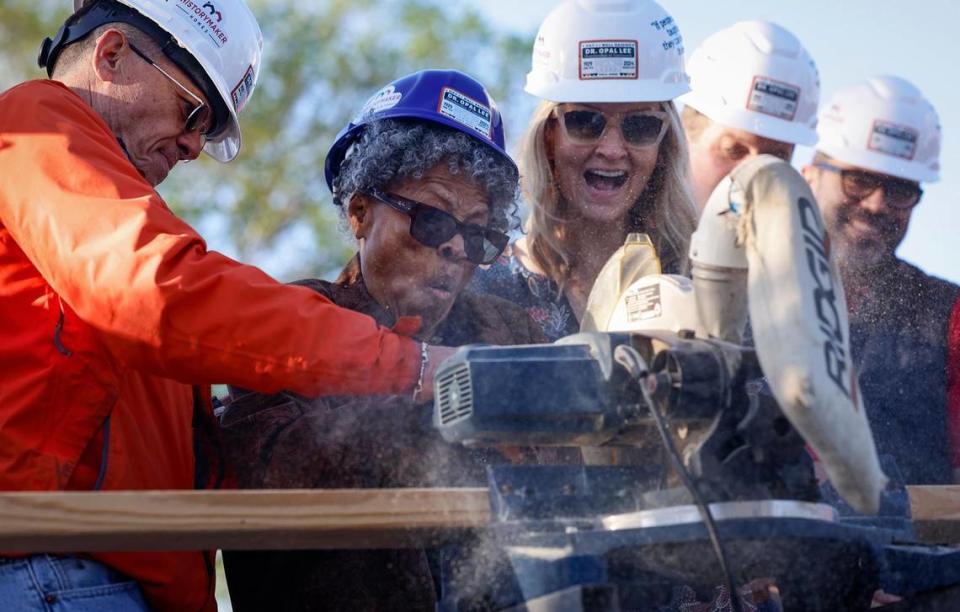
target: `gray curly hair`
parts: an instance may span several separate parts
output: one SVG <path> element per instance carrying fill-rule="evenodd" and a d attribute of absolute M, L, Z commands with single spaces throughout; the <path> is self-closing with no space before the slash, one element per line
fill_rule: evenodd
<path fill-rule="evenodd" d="M 334 203 L 341 208 L 341 214 L 346 215 L 346 206 L 353 194 L 359 191 L 372 188 L 387 190 L 393 182 L 410 178 L 419 179 L 428 171 L 441 163 L 446 163 L 451 173 L 467 176 L 486 193 L 489 206 L 489 227 L 505 232 L 518 228 L 517 200 L 519 191 L 517 170 L 508 160 L 488 146 L 460 131 L 438 124 L 415 120 L 383 119 L 369 124 L 344 160 L 333 182 Z"/>

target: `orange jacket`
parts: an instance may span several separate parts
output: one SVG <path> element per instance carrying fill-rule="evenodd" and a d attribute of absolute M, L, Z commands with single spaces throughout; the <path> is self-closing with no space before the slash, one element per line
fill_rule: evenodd
<path fill-rule="evenodd" d="M 306 395 L 399 393 L 411 390 L 419 370 L 419 352 L 414 341 L 378 327 L 371 318 L 337 307 L 310 289 L 279 284 L 262 272 L 207 249 L 199 235 L 175 215 L 129 162 L 106 124 L 78 95 L 54 81 L 31 81 L 0 94 L 0 490 L 127 489 L 180 489 L 194 487 L 193 385 L 222 382 L 267 393 L 287 388 Z M 208 561 L 202 553 L 112 553 L 91 555 L 140 581 L 151 603 L 158 608 L 184 610 L 215 609 Z"/>

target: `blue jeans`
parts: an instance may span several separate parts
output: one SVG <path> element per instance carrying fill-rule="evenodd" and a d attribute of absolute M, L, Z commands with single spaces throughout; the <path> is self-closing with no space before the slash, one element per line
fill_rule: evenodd
<path fill-rule="evenodd" d="M 7 612 L 76 612 L 149 611 L 138 583 L 100 563 L 92 560 L 75 557 L 39 554 L 30 557 L 20 558 L 0 558 L 0 608 Z"/>

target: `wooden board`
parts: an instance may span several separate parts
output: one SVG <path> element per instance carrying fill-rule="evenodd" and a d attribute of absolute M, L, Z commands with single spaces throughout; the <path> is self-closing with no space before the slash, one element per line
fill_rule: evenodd
<path fill-rule="evenodd" d="M 43 493 L 0 493 L 0 552 L 56 552 L 112 550 L 268 549 L 409 547 L 435 543 L 487 525 L 490 519 L 487 489 L 481 488 L 452 489 L 178 491 Z M 921 540 L 933 543 L 960 542 L 960 486 L 909 486 L 916 531 Z"/>
<path fill-rule="evenodd" d="M 284 490 L 216 491 L 171 491 L 52 493 L 0 493 L 0 552 L 52 552 L 124 550 L 270 549 L 406 547 L 439 541 L 460 532 L 486 525 L 490 519 L 487 489 Z"/>
<path fill-rule="evenodd" d="M 956 485 L 948 486 L 908 486 L 914 527 L 919 539 L 924 542 L 945 544 L 960 543 L 960 486 Z"/>

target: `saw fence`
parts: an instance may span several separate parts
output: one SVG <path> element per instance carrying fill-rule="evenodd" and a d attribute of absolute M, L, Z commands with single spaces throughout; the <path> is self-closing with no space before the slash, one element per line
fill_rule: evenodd
<path fill-rule="evenodd" d="M 17 492 L 0 494 L 0 550 L 11 552 L 39 552 L 230 549 L 302 549 L 397 548 L 434 545 L 487 525 L 490 519 L 487 488 L 452 488 L 444 489 L 177 491 L 88 492 L 52 493 Z M 918 537 L 926 543 L 960 542 L 960 486 L 908 486 L 914 524 Z"/>

